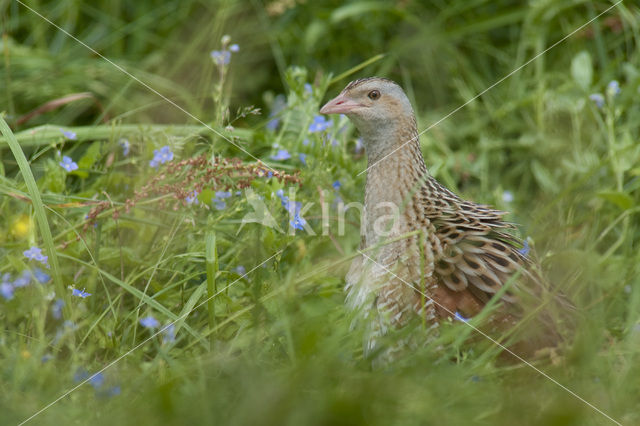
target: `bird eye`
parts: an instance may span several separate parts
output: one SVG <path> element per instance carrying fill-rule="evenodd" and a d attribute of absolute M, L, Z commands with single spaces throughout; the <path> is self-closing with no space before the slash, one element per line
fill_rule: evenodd
<path fill-rule="evenodd" d="M 377 90 L 373 90 L 368 93 L 368 97 L 372 100 L 377 100 L 380 96 L 380 92 Z"/>

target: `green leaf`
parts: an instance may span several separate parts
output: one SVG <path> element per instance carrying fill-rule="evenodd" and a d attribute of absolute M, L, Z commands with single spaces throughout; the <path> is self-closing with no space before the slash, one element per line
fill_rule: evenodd
<path fill-rule="evenodd" d="M 593 69 L 591 56 L 588 52 L 583 50 L 574 57 L 571 64 L 571 74 L 576 83 L 584 90 L 587 91 L 591 86 L 593 75 Z"/>
<path fill-rule="evenodd" d="M 616 205 L 624 210 L 630 209 L 634 204 L 634 199 L 629 195 L 623 192 L 617 191 L 601 191 L 597 193 L 597 196 L 610 202 Z"/>

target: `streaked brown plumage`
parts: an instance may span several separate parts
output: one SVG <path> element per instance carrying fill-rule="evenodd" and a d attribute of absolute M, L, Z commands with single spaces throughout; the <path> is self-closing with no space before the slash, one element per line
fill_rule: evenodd
<path fill-rule="evenodd" d="M 365 190 L 365 213 L 361 249 L 371 249 L 355 260 L 347 276 L 347 303 L 354 308 L 366 307 L 372 298 L 377 313 L 383 317 L 377 332 L 384 333 L 387 328 L 403 324 L 416 313 L 429 319 L 434 327 L 444 318 L 451 317 L 456 312 L 465 317 L 474 316 L 514 275 L 517 283 L 502 295 L 503 307 L 500 315 L 494 317 L 495 322 L 512 324 L 518 316 L 521 294 L 535 296 L 539 301 L 546 288 L 537 277 L 527 256 L 521 253 L 522 242 L 510 233 L 513 225 L 502 219 L 506 213 L 462 199 L 444 187 L 428 173 L 419 144 L 417 126 L 412 107 L 400 86 L 390 80 L 374 77 L 353 81 L 335 98 L 319 111 L 326 114 L 337 113 L 346 114 L 359 130 L 366 150 L 369 166 Z M 395 205 L 399 213 L 396 221 L 390 218 Z M 407 238 L 399 237 L 414 232 Z"/>

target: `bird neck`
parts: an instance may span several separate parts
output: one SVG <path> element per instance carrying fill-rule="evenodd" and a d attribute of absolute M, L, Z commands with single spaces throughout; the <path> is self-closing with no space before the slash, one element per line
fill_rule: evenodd
<path fill-rule="evenodd" d="M 368 140 L 363 137 L 368 157 L 368 167 L 365 194 L 366 245 L 375 244 L 380 234 L 375 228 L 377 223 L 384 222 L 393 215 L 397 216 L 393 229 L 387 236 L 398 235 L 410 231 L 413 221 L 410 217 L 415 214 L 416 207 L 414 203 L 415 197 L 428 174 L 420 148 L 416 126 L 405 131 L 397 131 L 393 139 L 381 140 Z M 378 146 L 385 144 L 384 149 L 372 150 L 369 148 Z"/>

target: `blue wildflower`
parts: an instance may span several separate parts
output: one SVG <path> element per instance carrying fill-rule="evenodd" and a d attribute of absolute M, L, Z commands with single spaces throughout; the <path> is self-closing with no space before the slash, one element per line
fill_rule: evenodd
<path fill-rule="evenodd" d="M 123 138 L 119 140 L 119 144 L 122 148 L 123 154 L 123 156 L 128 156 L 128 155 L 130 151 L 130 142 L 126 139 Z"/>
<path fill-rule="evenodd" d="M 467 322 L 470 320 L 467 318 L 463 317 L 460 313 L 456 311 L 454 315 L 454 319 L 455 319 L 462 322 Z"/>
<path fill-rule="evenodd" d="M 160 326 L 160 324 L 158 320 L 153 317 L 153 316 L 150 315 L 148 316 L 140 319 L 139 322 L 143 327 L 147 328 L 154 329 Z"/>
<path fill-rule="evenodd" d="M 530 248 L 528 240 L 525 239 L 523 244 L 523 248 L 519 249 L 518 252 L 524 256 L 526 256 L 529 254 L 530 250 Z"/>
<path fill-rule="evenodd" d="M 284 161 L 290 159 L 291 157 L 290 153 L 285 149 L 279 149 L 276 155 L 271 156 L 270 158 L 275 161 Z"/>
<path fill-rule="evenodd" d="M 176 342 L 175 341 L 176 334 L 175 329 L 175 325 L 176 324 L 172 323 L 162 330 L 162 340 L 163 344 Z"/>
<path fill-rule="evenodd" d="M 149 163 L 151 167 L 156 167 L 160 164 L 165 164 L 163 163 L 173 161 L 174 155 L 169 146 L 164 146 L 157 150 L 153 150 L 154 157 Z"/>
<path fill-rule="evenodd" d="M 362 138 L 357 138 L 355 142 L 355 148 L 354 150 L 356 154 L 359 154 L 363 152 L 364 148 Z"/>
<path fill-rule="evenodd" d="M 304 225 L 307 223 L 305 219 L 300 216 L 296 213 L 294 217 L 290 222 L 291 227 L 295 229 L 302 230 L 304 230 Z"/>
<path fill-rule="evenodd" d="M 94 375 L 89 379 L 89 383 L 95 388 L 93 389 L 98 389 L 102 387 L 104 384 L 105 380 L 104 375 L 100 372 L 98 372 L 98 373 Z"/>
<path fill-rule="evenodd" d="M 325 116 L 321 115 L 316 115 L 313 120 L 313 121 L 309 126 L 308 131 L 311 133 L 320 132 L 324 131 L 331 126 L 332 126 L 333 122 L 332 120 L 327 120 Z"/>
<path fill-rule="evenodd" d="M 188 194 L 185 198 L 185 201 L 189 204 L 194 204 L 192 203 L 199 204 L 199 201 L 197 197 L 199 193 L 197 190 L 194 190 Z"/>
<path fill-rule="evenodd" d="M 271 131 L 276 131 L 279 125 L 280 121 L 278 118 L 273 118 L 267 123 L 266 128 Z"/>
<path fill-rule="evenodd" d="M 590 95 L 589 94 L 589 99 L 594 102 L 597 107 L 601 109 L 604 105 L 605 103 L 605 99 L 603 95 L 599 93 L 595 93 Z"/>
<path fill-rule="evenodd" d="M 509 203 L 513 202 L 514 198 L 513 194 L 511 191 L 507 190 L 505 190 L 502 195 L 502 198 L 503 202 L 508 203 Z"/>
<path fill-rule="evenodd" d="M 304 91 L 309 94 L 311 94 L 313 92 L 313 88 L 311 84 L 307 83 L 305 83 L 304 86 Z"/>
<path fill-rule="evenodd" d="M 53 318 L 56 319 L 61 319 L 62 315 L 62 309 L 65 304 L 63 299 L 57 298 L 53 303 L 51 309 L 51 313 Z"/>
<path fill-rule="evenodd" d="M 83 368 L 78 368 L 74 374 L 73 379 L 75 383 L 81 382 L 85 380 L 89 377 L 89 373 Z"/>
<path fill-rule="evenodd" d="M 269 178 L 273 177 L 273 171 L 269 170 L 267 173 L 267 178 Z"/>
<path fill-rule="evenodd" d="M 67 131 L 63 129 L 60 129 L 60 130 L 64 136 L 68 139 L 72 140 L 76 140 L 77 138 L 77 134 L 72 131 Z"/>
<path fill-rule="evenodd" d="M 230 198 L 232 195 L 233 194 L 229 191 L 216 191 L 215 194 L 216 197 L 220 199 Z"/>
<path fill-rule="evenodd" d="M 58 164 L 62 167 L 68 172 L 71 172 L 76 170 L 79 168 L 76 162 L 74 162 L 71 158 L 67 156 L 63 156 L 63 160 Z"/>
<path fill-rule="evenodd" d="M 233 270 L 239 275 L 244 275 L 246 273 L 246 269 L 243 265 L 239 265 Z"/>
<path fill-rule="evenodd" d="M 217 51 L 219 50 L 214 50 L 212 51 L 211 51 L 210 55 L 212 59 L 216 65 L 221 66 L 228 65 L 230 61 L 231 56 L 231 52 L 230 52 L 226 50 Z"/>
<path fill-rule="evenodd" d="M 7 300 L 11 300 L 14 296 L 14 288 L 12 284 L 4 281 L 0 284 L 0 294 L 3 298 Z"/>
<path fill-rule="evenodd" d="M 617 80 L 613 80 L 608 83 L 606 92 L 609 97 L 614 97 L 620 94 L 621 93 L 621 89 L 618 81 Z"/>
<path fill-rule="evenodd" d="M 28 270 L 24 270 L 19 277 L 17 277 L 13 284 L 14 288 L 19 288 L 28 286 L 31 282 L 32 278 L 31 272 Z"/>
<path fill-rule="evenodd" d="M 44 354 L 41 358 L 41 362 L 44 363 L 48 362 L 49 360 L 53 359 L 53 357 L 52 355 L 47 353 L 48 354 Z"/>
<path fill-rule="evenodd" d="M 48 262 L 48 256 L 43 255 L 41 249 L 35 246 L 31 246 L 30 249 L 23 252 L 23 255 L 29 259 L 38 261 L 44 265 L 48 268 L 49 267 Z"/>
<path fill-rule="evenodd" d="M 238 44 L 233 44 L 229 46 L 229 50 L 234 53 L 239 51 L 240 49 Z"/>
<path fill-rule="evenodd" d="M 302 164 L 306 166 L 307 164 L 306 159 L 307 155 L 303 153 L 299 153 L 298 155 L 299 159 L 302 163 Z"/>
<path fill-rule="evenodd" d="M 310 142 L 309 139 L 304 139 L 302 142 L 302 143 L 304 146 L 308 146 Z"/>
<path fill-rule="evenodd" d="M 214 198 L 212 201 L 213 204 L 217 211 L 218 210 L 222 210 L 226 208 L 226 202 L 217 198 Z"/>
<path fill-rule="evenodd" d="M 36 279 L 38 281 L 43 284 L 48 282 L 51 278 L 50 275 L 49 275 L 40 269 L 36 267 L 33 271 L 33 275 Z"/>
<path fill-rule="evenodd" d="M 291 216 L 295 216 L 295 215 L 299 214 L 300 211 L 302 207 L 302 203 L 299 201 L 294 201 L 286 200 L 286 201 L 282 203 L 285 208 Z"/>
<path fill-rule="evenodd" d="M 341 185 L 341 182 L 338 180 L 336 180 L 332 185 L 332 186 L 336 191 L 340 189 Z"/>
<path fill-rule="evenodd" d="M 84 290 L 85 289 L 81 290 L 74 288 L 72 288 L 72 295 L 75 296 L 82 298 L 86 298 L 92 295 L 89 293 L 84 291 Z"/>

